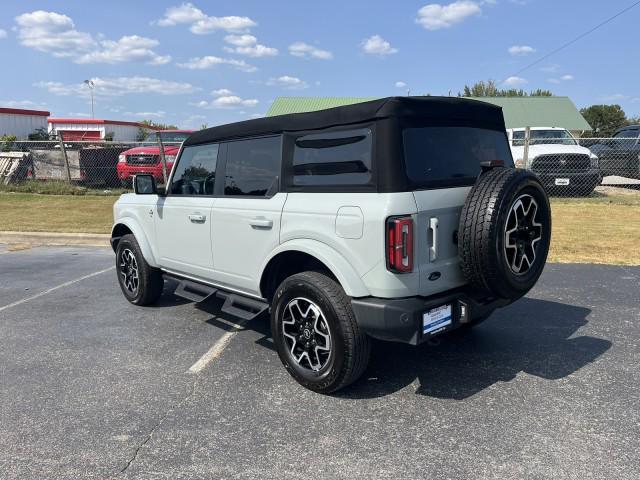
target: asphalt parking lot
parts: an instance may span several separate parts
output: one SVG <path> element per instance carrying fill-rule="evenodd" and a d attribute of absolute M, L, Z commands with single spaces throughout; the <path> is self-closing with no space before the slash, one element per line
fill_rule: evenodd
<path fill-rule="evenodd" d="M 96 248 L 37 248 L 13 252 L 0 245 L 0 478 L 161 478 L 431 478 L 473 479 L 484 478 L 640 478 L 640 347 L 640 267 L 581 265 L 548 265 L 541 281 L 529 296 L 500 311 L 471 334 L 446 336 L 436 345 L 410 346 L 376 343 L 369 368 L 362 380 L 333 397 L 316 395 L 298 386 L 282 368 L 269 338 L 266 319 L 258 319 L 237 330 L 232 319 L 217 316 L 215 305 L 194 306 L 169 295 L 155 308 L 134 307 L 126 302 L 117 287 L 111 250 Z M 224 345 L 197 374 L 189 369 L 221 340 Z"/>

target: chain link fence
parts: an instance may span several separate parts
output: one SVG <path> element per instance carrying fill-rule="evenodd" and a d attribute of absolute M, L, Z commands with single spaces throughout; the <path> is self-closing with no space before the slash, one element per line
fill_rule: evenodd
<path fill-rule="evenodd" d="M 165 177 L 162 158 L 164 152 L 167 176 L 170 172 L 181 143 L 163 143 L 162 148 L 158 141 L 146 142 L 85 142 L 53 141 L 14 141 L 0 143 L 0 185 L 12 185 L 30 181 L 35 182 L 59 181 L 91 189 L 120 189 L 131 190 L 133 175 L 141 173 L 153 174 L 159 185 L 164 183 Z M 640 145 L 637 138 L 578 138 L 559 134 L 562 130 L 532 130 L 528 132 L 523 130 L 514 132 L 510 140 L 513 157 L 517 167 L 530 169 L 540 176 L 550 196 L 576 197 L 593 195 L 598 188 L 612 186 L 629 189 L 640 189 Z"/>
<path fill-rule="evenodd" d="M 120 189 L 131 190 L 133 175 L 143 173 L 153 174 L 159 184 L 164 184 L 165 176 L 169 174 L 181 144 L 163 142 L 162 147 L 158 141 L 140 142 L 10 141 L 12 142 L 0 142 L 0 185 L 17 185 L 26 182 L 62 182 L 91 189 Z M 163 168 L 163 155 L 166 163 L 166 172 Z"/>
<path fill-rule="evenodd" d="M 513 157 L 517 167 L 530 169 L 541 178 L 549 195 L 564 197 L 581 197 L 590 196 L 601 187 L 615 187 L 633 189 L 640 189 L 640 147 L 637 138 L 575 138 L 563 129 L 527 129 L 514 132 L 510 140 Z"/>

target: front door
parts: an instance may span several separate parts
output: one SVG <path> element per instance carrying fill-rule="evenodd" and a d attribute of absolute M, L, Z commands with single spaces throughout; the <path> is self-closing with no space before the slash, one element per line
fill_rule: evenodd
<path fill-rule="evenodd" d="M 156 229 L 156 243 L 159 253 L 159 264 L 167 270 L 211 280 L 213 268 L 212 237 L 212 209 L 215 200 L 213 196 L 219 147 L 218 143 L 185 147 L 175 167 L 171 182 L 167 189 L 167 195 L 158 199 L 155 219 Z"/>
<path fill-rule="evenodd" d="M 213 208 L 213 219 L 212 230 L 214 250 L 213 255 L 216 282 L 259 296 L 260 268 L 264 260 L 279 244 L 280 224 L 282 212 L 287 193 L 278 193 L 281 164 L 281 136 L 232 141 L 226 144 L 226 152 L 224 195 L 216 199 Z"/>

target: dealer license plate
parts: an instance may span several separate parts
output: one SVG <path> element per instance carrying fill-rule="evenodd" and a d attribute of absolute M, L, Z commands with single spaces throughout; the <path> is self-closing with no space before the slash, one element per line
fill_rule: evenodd
<path fill-rule="evenodd" d="M 446 304 L 432 309 L 423 314 L 423 334 L 434 334 L 452 323 L 452 304 Z"/>
<path fill-rule="evenodd" d="M 556 178 L 555 181 L 555 185 L 558 186 L 566 186 L 570 184 L 570 179 L 566 178 Z"/>

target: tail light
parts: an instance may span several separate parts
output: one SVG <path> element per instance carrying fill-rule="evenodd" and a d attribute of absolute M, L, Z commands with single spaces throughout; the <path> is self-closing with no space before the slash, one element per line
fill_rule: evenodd
<path fill-rule="evenodd" d="M 392 272 L 405 273 L 413 271 L 413 221 L 411 217 L 392 217 L 387 220 L 386 231 L 387 269 Z"/>

